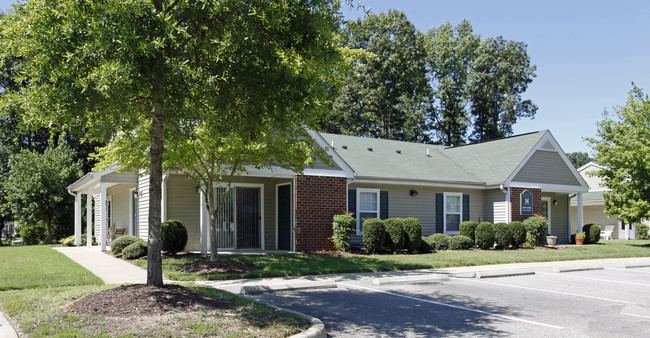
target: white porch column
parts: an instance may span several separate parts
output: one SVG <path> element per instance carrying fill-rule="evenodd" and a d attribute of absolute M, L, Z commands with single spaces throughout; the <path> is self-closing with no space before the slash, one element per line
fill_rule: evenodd
<path fill-rule="evenodd" d="M 100 234 L 99 239 L 101 242 L 101 251 L 106 251 L 107 243 L 107 224 L 106 226 L 107 220 L 106 203 L 107 189 L 105 183 L 100 183 L 100 204 L 99 208 L 100 212 Z"/>
<path fill-rule="evenodd" d="M 202 190 L 200 190 L 200 245 L 202 254 L 207 254 L 209 246 L 209 216 L 208 211 L 206 207 L 204 194 Z"/>
<path fill-rule="evenodd" d="M 582 232 L 582 226 L 584 225 L 583 216 L 583 194 L 578 192 L 577 197 L 577 229 L 576 233 L 581 232 Z"/>
<path fill-rule="evenodd" d="M 92 247 L 92 236 L 93 232 L 92 215 L 92 202 L 93 198 L 92 194 L 88 193 L 86 195 L 86 206 L 87 210 L 86 217 L 87 235 L 86 233 L 87 239 L 87 247 Z"/>
<path fill-rule="evenodd" d="M 75 215 L 74 222 L 75 243 L 76 247 L 81 245 L 81 237 L 82 233 L 81 228 L 82 228 L 81 224 L 82 220 L 81 209 L 81 193 L 76 193 L 75 195 L 74 214 Z"/>
<path fill-rule="evenodd" d="M 631 238 L 630 233 L 631 228 L 632 224 L 631 223 L 629 224 L 625 224 L 625 239 L 628 240 Z"/>

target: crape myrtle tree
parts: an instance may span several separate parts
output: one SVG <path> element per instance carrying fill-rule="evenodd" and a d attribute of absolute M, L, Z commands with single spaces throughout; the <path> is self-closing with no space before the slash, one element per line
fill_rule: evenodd
<path fill-rule="evenodd" d="M 11 94 L 2 100 L 20 104 L 31 122 L 44 124 L 86 127 L 88 138 L 107 142 L 116 137 L 132 142 L 131 147 L 124 147 L 125 141 L 113 147 L 129 150 L 113 154 L 123 170 L 144 170 L 150 177 L 150 184 L 147 285 L 162 286 L 161 245 L 161 187 L 165 138 L 175 145 L 210 116 L 221 115 L 217 120 L 226 123 L 239 123 L 235 102 L 245 94 L 245 88 L 253 83 L 284 93 L 293 93 L 288 87 L 299 86 L 295 96 L 288 95 L 283 98 L 288 101 L 303 99 L 300 91 L 316 91 L 320 85 L 312 76 L 301 77 L 301 61 L 311 65 L 313 59 L 324 58 L 337 50 L 321 47 L 328 44 L 339 21 L 338 1 L 317 0 L 311 1 L 216 1 L 110 0 L 95 2 L 34 0 L 16 6 L 1 30 L 2 52 L 25 59 L 22 77 L 30 78 L 19 94 Z M 285 66 L 270 79 L 254 71 L 277 65 Z M 255 113 L 277 116 L 278 112 L 261 109 Z M 313 102 L 299 100 L 299 104 L 308 105 Z M 257 118 L 250 122 L 265 120 Z"/>
<path fill-rule="evenodd" d="M 586 139 L 595 152 L 595 161 L 606 168 L 598 172 L 608 190 L 603 194 L 606 205 L 605 212 L 609 214 L 617 214 L 626 223 L 635 223 L 650 217 L 650 98 L 639 88 L 634 86 L 628 97 L 626 104 L 604 112 L 602 121 L 597 123 L 597 137 Z"/>
<path fill-rule="evenodd" d="M 408 141 L 428 141 L 425 98 L 430 93 L 426 78 L 425 55 L 422 35 L 407 18 L 405 13 L 390 9 L 387 13 L 371 14 L 364 18 L 349 22 L 342 28 L 341 35 L 342 45 L 351 49 L 359 49 L 369 52 L 370 57 L 357 59 L 354 67 L 348 72 L 341 88 L 335 92 L 331 118 L 323 124 L 324 131 L 345 134 Z"/>

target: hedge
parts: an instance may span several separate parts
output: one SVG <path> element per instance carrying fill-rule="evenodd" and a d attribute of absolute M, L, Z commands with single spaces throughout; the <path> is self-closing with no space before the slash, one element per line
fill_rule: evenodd
<path fill-rule="evenodd" d="M 506 249 L 510 247 L 513 243 L 512 229 L 509 224 L 505 223 L 495 223 L 494 226 L 494 234 L 496 243 L 499 248 Z"/>
<path fill-rule="evenodd" d="M 441 233 L 437 233 L 428 237 L 428 239 L 432 245 L 435 250 L 446 250 L 449 248 L 449 244 L 451 239 L 451 236 Z"/>
<path fill-rule="evenodd" d="M 488 222 L 483 222 L 477 225 L 475 235 L 475 239 L 476 245 L 480 248 L 485 250 L 490 248 L 494 246 L 495 240 L 495 234 L 494 229 L 492 224 Z"/>
<path fill-rule="evenodd" d="M 141 241 L 143 240 L 138 237 L 129 235 L 125 235 L 118 237 L 112 241 L 110 246 L 112 254 L 116 255 L 117 254 L 123 253 L 123 250 L 128 246 L 137 241 Z"/>
<path fill-rule="evenodd" d="M 136 259 L 147 255 L 147 243 L 141 239 L 127 246 L 122 252 L 122 257 L 125 259 Z"/>
<path fill-rule="evenodd" d="M 188 240 L 188 236 L 186 228 L 182 222 L 178 220 L 171 219 L 166 221 L 162 223 L 162 250 L 174 254 L 184 250 Z"/>
<path fill-rule="evenodd" d="M 648 225 L 640 223 L 636 225 L 636 238 L 642 240 L 646 240 L 650 239 L 650 236 L 648 232 L 649 228 Z"/>
<path fill-rule="evenodd" d="M 405 240 L 405 235 L 403 227 L 403 222 L 401 218 L 390 218 L 383 221 L 386 232 L 385 241 L 385 246 L 394 252 L 400 250 L 404 248 Z"/>
<path fill-rule="evenodd" d="M 410 252 L 419 251 L 422 239 L 422 230 L 421 225 L 419 219 L 415 218 L 408 218 L 404 219 L 402 225 L 404 230 L 405 236 L 405 248 Z"/>
<path fill-rule="evenodd" d="M 382 220 L 376 218 L 366 219 L 363 223 L 362 230 L 363 233 L 362 236 L 363 243 L 369 252 L 374 253 L 379 251 L 382 249 L 385 239 L 385 228 Z"/>
<path fill-rule="evenodd" d="M 512 221 L 509 225 L 511 229 L 512 239 L 512 244 L 514 248 L 518 248 L 522 246 L 526 241 L 526 228 L 522 222 L 516 221 Z"/>
<path fill-rule="evenodd" d="M 594 224 L 587 224 L 583 226 L 582 231 L 585 232 L 586 236 L 585 240 L 585 244 L 592 244 L 597 243 L 600 239 L 600 235 L 601 229 L 598 225 Z"/>
<path fill-rule="evenodd" d="M 454 250 L 467 250 L 471 248 L 474 244 L 472 240 L 468 237 L 463 235 L 455 235 L 457 236 L 452 236 L 449 245 L 449 249 Z"/>
<path fill-rule="evenodd" d="M 546 246 L 546 234 L 548 226 L 548 222 L 546 218 L 540 215 L 536 215 L 524 220 L 523 224 L 526 228 L 527 233 L 526 244 L 531 247 L 538 246 Z"/>
<path fill-rule="evenodd" d="M 333 230 L 333 235 L 331 238 L 335 248 L 340 251 L 346 251 L 350 247 L 351 233 L 356 230 L 356 219 L 346 214 L 336 215 L 333 218 L 332 228 Z"/>
<path fill-rule="evenodd" d="M 459 224 L 459 234 L 465 236 L 469 238 L 474 242 L 475 242 L 475 230 L 479 223 L 474 221 L 466 221 Z"/>

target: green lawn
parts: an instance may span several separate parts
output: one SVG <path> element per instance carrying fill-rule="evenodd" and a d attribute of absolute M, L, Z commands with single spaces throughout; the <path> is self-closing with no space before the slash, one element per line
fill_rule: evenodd
<path fill-rule="evenodd" d="M 79 286 L 84 285 L 95 285 L 104 283 L 100 279 L 62 254 L 48 246 L 21 246 L 17 247 L 3 246 L 0 251 L 0 291 L 14 289 L 45 287 Z"/>
<path fill-rule="evenodd" d="M 650 257 L 650 241 L 608 241 L 593 245 L 565 247 L 547 250 L 522 249 L 518 250 L 491 250 L 445 251 L 429 254 L 369 255 L 359 255 L 351 257 L 339 257 L 303 254 L 287 255 L 222 255 L 220 259 L 254 266 L 258 269 L 249 273 L 201 275 L 177 271 L 178 267 L 198 261 L 206 261 L 208 257 L 180 258 L 164 258 L 163 263 L 163 273 L 169 278 L 175 280 L 213 280 L 247 278 L 311 275 L 335 273 L 383 271 L 450 267 L 525 262 L 537 262 L 628 257 Z M 135 264 L 146 268 L 146 260 L 137 260 Z"/>

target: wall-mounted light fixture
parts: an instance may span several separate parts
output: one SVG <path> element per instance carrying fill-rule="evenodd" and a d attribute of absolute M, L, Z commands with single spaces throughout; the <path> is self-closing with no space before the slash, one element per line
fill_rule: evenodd
<path fill-rule="evenodd" d="M 558 203 L 558 201 L 557 200 L 553 200 L 553 205 L 557 205 Z"/>
<path fill-rule="evenodd" d="M 412 197 L 416 197 L 418 195 L 418 191 L 416 190 L 410 190 L 410 196 Z"/>

